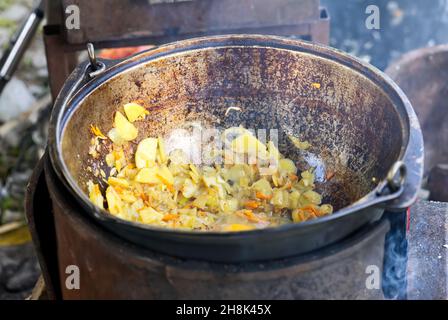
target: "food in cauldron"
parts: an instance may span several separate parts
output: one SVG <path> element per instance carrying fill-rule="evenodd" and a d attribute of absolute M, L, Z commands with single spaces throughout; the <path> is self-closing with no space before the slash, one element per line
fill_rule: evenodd
<path fill-rule="evenodd" d="M 222 156 L 224 164 L 210 161 L 205 165 L 196 165 L 182 149 L 174 149 L 167 155 L 164 139 L 160 137 L 149 137 L 141 140 L 134 149 L 138 131 L 133 122 L 143 120 L 149 112 L 137 103 L 129 103 L 124 106 L 124 114 L 117 110 L 114 119 L 114 127 L 105 136 L 98 127 L 91 125 L 91 131 L 94 135 L 91 141 L 90 155 L 95 158 L 99 158 L 101 154 L 97 150 L 104 140 L 110 140 L 109 151 L 103 160 L 111 170 L 107 175 L 104 171 L 98 172 L 104 182 L 103 193 L 99 184 L 88 181 L 89 198 L 97 206 L 122 219 L 170 228 L 196 230 L 239 231 L 263 228 L 294 222 L 300 222 L 331 214 L 334 208 L 329 204 L 321 204 L 322 198 L 320 194 L 314 191 L 314 175 L 311 169 L 298 174 L 296 165 L 293 161 L 282 156 L 272 140 L 264 144 L 250 131 L 241 127 L 227 128 L 220 137 L 223 149 L 214 146 L 209 149 L 209 160 Z M 305 150 L 310 144 L 291 135 L 290 139 L 293 144 Z"/>

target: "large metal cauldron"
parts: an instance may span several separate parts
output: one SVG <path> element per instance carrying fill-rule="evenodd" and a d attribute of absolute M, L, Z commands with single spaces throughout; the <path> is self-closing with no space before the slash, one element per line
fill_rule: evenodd
<path fill-rule="evenodd" d="M 107 229 L 131 241 L 158 251 L 182 257 L 235 262 L 281 258 L 311 251 L 342 239 L 361 227 L 378 219 L 386 208 L 400 210 L 412 204 L 421 182 L 423 163 L 423 143 L 418 121 L 407 98 L 389 78 L 373 67 L 337 50 L 309 43 L 268 36 L 229 35 L 181 41 L 139 54 L 121 62 L 101 62 L 79 66 L 67 81 L 56 102 L 51 119 L 49 148 L 52 164 L 59 178 L 83 206 L 86 213 Z M 86 194 L 86 182 L 90 179 L 99 180 L 86 168 L 94 164 L 88 152 L 90 137 L 89 128 L 92 123 L 107 131 L 112 127 L 114 115 L 126 102 L 140 100 L 151 112 L 144 123 L 138 123 L 139 139 L 149 136 L 162 136 L 190 121 L 201 122 L 205 127 L 216 126 L 222 128 L 241 125 L 250 128 L 279 129 L 279 150 L 289 158 L 296 160 L 301 171 L 315 165 L 317 176 L 317 188 L 335 208 L 335 214 L 307 222 L 260 230 L 231 233 L 175 231 L 121 220 L 92 205 Z M 287 134 L 293 134 L 311 142 L 312 148 L 304 153 L 288 144 Z M 228 112 L 230 106 L 239 108 L 237 112 Z"/>

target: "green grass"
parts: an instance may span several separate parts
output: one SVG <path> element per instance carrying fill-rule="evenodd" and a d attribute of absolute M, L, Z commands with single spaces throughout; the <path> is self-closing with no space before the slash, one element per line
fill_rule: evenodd
<path fill-rule="evenodd" d="M 0 18 L 0 28 L 12 29 L 15 28 L 16 25 L 15 21 L 3 18 Z"/>
<path fill-rule="evenodd" d="M 13 0 L 0 0 L 0 11 L 6 10 L 7 8 L 13 4 L 14 4 L 15 1 Z"/>

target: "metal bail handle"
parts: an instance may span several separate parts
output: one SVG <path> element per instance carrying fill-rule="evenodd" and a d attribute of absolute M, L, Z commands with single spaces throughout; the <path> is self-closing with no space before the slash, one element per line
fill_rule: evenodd
<path fill-rule="evenodd" d="M 383 184 L 378 188 L 377 195 L 382 196 L 386 194 L 386 190 L 388 190 L 390 196 L 390 193 L 401 193 L 404 187 L 404 183 L 406 178 L 407 172 L 406 164 L 402 161 L 398 161 L 393 164 L 387 175 L 386 179 Z"/>
<path fill-rule="evenodd" d="M 406 164 L 402 161 L 398 161 L 396 162 L 395 162 L 391 169 L 388 173 L 387 177 L 388 187 L 393 191 L 399 190 L 402 186 L 403 187 L 407 172 Z"/>
<path fill-rule="evenodd" d="M 95 51 L 94 47 L 92 43 L 87 43 L 87 51 L 90 63 L 90 68 L 92 71 L 88 73 L 89 77 L 93 78 L 97 76 L 105 71 L 106 67 L 104 63 L 96 59 Z"/>

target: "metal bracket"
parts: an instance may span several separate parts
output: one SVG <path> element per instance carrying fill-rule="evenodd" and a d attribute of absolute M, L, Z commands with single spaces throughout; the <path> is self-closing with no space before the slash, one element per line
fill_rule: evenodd
<path fill-rule="evenodd" d="M 96 59 L 95 51 L 94 47 L 92 43 L 87 43 L 87 51 L 90 63 L 90 68 L 91 72 L 87 73 L 90 78 L 93 78 L 103 73 L 106 69 L 106 67 L 104 63 Z"/>

